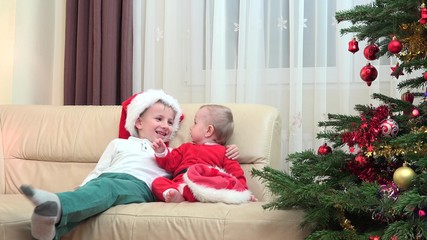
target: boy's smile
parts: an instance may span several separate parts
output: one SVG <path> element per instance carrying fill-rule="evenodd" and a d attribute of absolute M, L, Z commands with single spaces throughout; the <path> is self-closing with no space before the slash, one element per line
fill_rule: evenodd
<path fill-rule="evenodd" d="M 140 138 L 145 138 L 152 142 L 157 138 L 161 138 L 164 142 L 168 142 L 173 129 L 173 123 L 175 115 L 174 111 L 171 107 L 167 106 L 160 102 L 154 104 L 145 111 L 137 120 L 135 124 Z"/>

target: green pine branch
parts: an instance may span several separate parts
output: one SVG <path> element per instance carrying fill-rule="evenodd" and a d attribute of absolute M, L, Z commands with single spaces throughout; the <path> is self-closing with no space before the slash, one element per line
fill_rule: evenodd
<path fill-rule="evenodd" d="M 409 79 L 401 80 L 397 86 L 398 90 L 411 90 L 418 102 L 410 103 L 381 94 L 373 94 L 372 98 L 381 103 L 382 111 L 385 105 L 399 130 L 396 136 L 377 134 L 381 131 L 376 110 L 379 106 L 367 105 L 355 105 L 354 109 L 359 113 L 354 116 L 329 113 L 326 121 L 320 121 L 317 126 L 325 128 L 315 136 L 323 140 L 333 147 L 332 152 L 326 155 L 318 155 L 314 148 L 290 154 L 287 159 L 291 164 L 290 174 L 268 167 L 258 170 L 253 168 L 252 175 L 261 179 L 274 196 L 273 200 L 262 207 L 272 210 L 283 209 L 302 209 L 305 213 L 302 226 L 311 226 L 313 230 L 306 240 L 369 239 L 374 236 L 379 236 L 383 239 L 427 239 L 427 105 L 424 94 L 427 83 L 422 75 Z M 399 69 L 408 74 L 427 67 L 426 57 L 422 54 L 404 59 L 406 48 L 400 54 L 392 54 L 386 49 L 392 35 L 402 39 L 411 39 L 415 33 L 404 29 L 410 26 L 419 26 L 420 13 L 419 9 L 421 2 L 413 0 L 377 0 L 371 4 L 362 5 L 336 13 L 337 22 L 350 21 L 352 25 L 341 30 L 341 34 L 352 34 L 357 38 L 379 46 L 380 52 L 378 56 L 393 57 L 406 60 L 399 65 Z M 409 183 L 408 189 L 399 189 L 394 183 L 393 172 L 405 162 L 417 174 Z M 427 42 L 427 27 L 418 28 L 417 38 L 421 37 Z M 366 145 L 358 146 L 357 138 L 361 138 Z M 415 108 L 420 115 L 412 114 Z M 365 126 L 375 122 L 375 127 Z"/>

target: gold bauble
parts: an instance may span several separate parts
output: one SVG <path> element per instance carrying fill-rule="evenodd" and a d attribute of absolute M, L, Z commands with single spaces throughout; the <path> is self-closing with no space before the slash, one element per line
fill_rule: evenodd
<path fill-rule="evenodd" d="M 416 174 L 413 169 L 409 168 L 411 167 L 404 166 L 395 170 L 394 174 L 393 175 L 393 180 L 396 185 L 397 186 L 402 189 L 405 190 L 410 186 L 411 181 L 416 175 Z"/>

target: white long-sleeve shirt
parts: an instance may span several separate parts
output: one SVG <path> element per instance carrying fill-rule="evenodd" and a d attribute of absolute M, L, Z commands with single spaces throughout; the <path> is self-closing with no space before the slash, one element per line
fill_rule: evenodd
<path fill-rule="evenodd" d="M 96 166 L 85 179 L 81 185 L 85 184 L 89 181 L 97 177 L 103 173 L 124 173 L 129 174 L 145 182 L 150 189 L 154 179 L 161 176 L 164 177 L 170 177 L 170 175 L 163 169 L 158 166 L 154 157 L 154 151 L 152 148 L 152 144 L 149 140 L 133 137 L 129 137 L 129 139 L 115 139 L 110 142 L 104 151 Z"/>

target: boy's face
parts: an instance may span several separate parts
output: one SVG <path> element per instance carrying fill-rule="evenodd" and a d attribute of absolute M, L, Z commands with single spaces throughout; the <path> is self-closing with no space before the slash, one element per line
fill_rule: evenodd
<path fill-rule="evenodd" d="M 161 103 L 156 103 L 148 108 L 137 120 L 135 126 L 137 129 L 140 138 L 145 138 L 152 142 L 158 138 L 160 138 L 165 142 L 169 142 L 171 134 L 173 130 L 173 124 L 175 113 L 172 108 Z"/>

